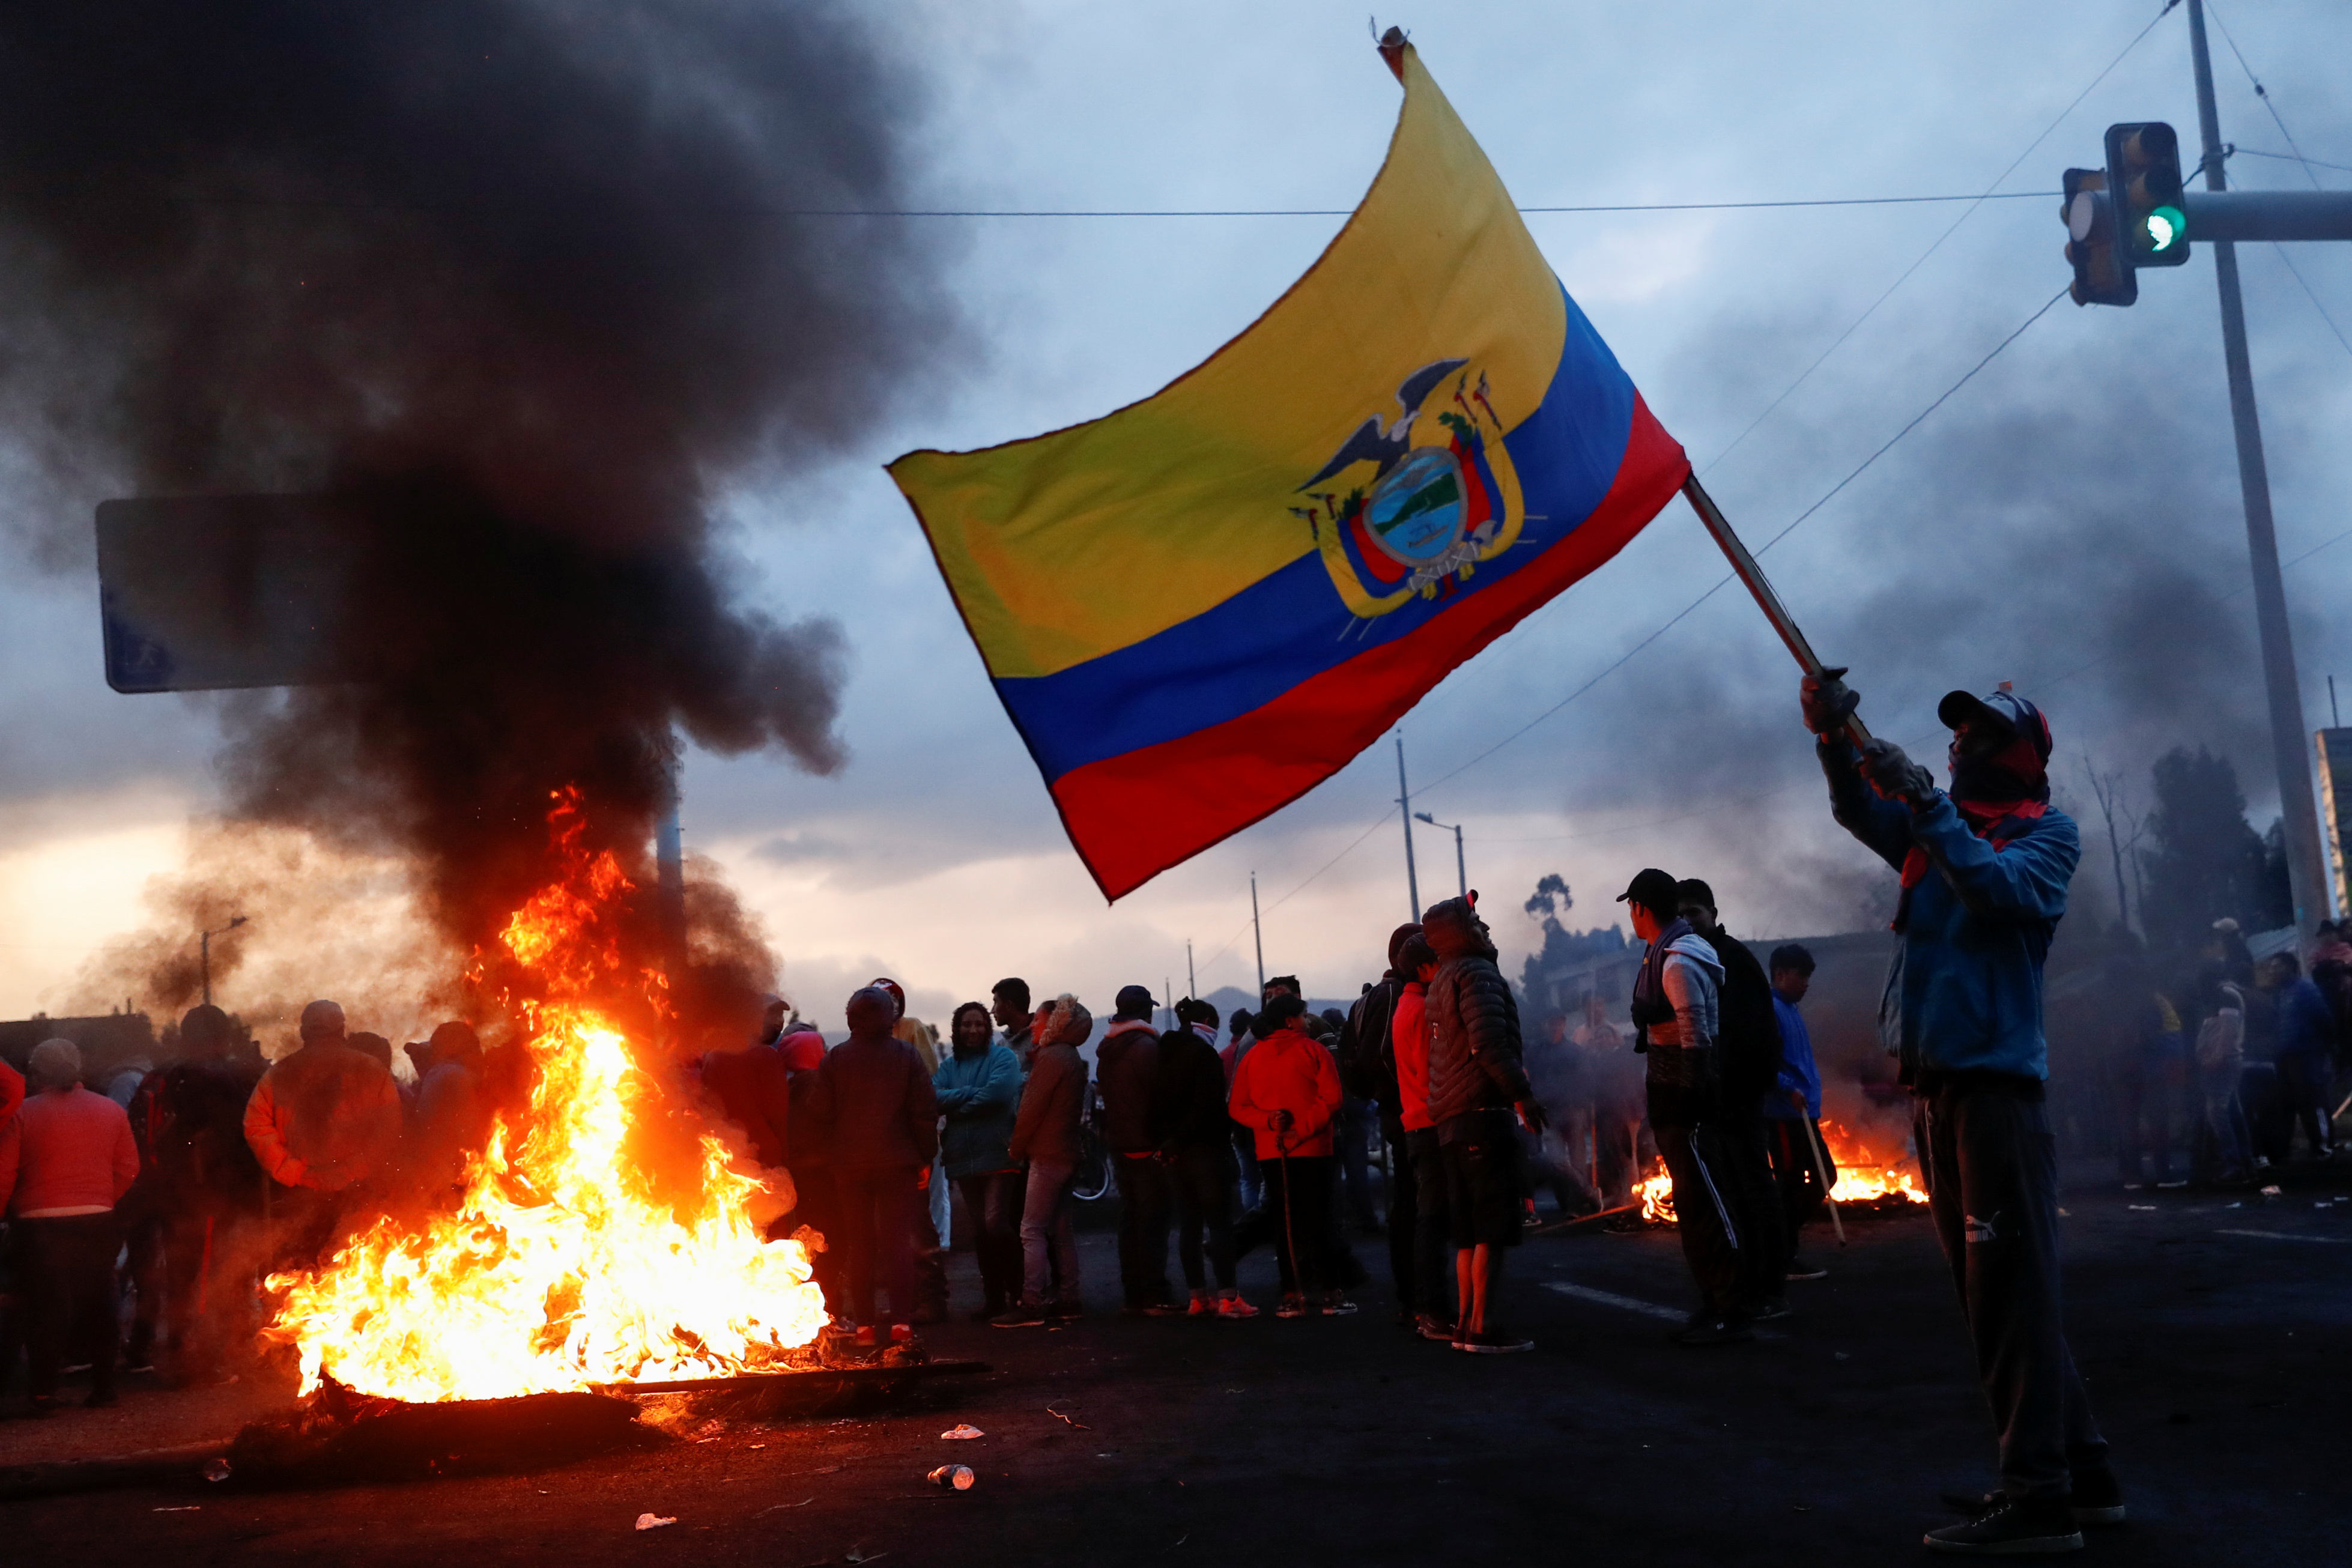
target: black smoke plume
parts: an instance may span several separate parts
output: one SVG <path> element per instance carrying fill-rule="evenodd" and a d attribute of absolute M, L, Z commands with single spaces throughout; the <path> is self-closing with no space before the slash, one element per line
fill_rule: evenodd
<path fill-rule="evenodd" d="M 591 6 L 480 0 L 376 5 L 252 0 L 194 6 L 153 0 L 25 3 L 0 11 L 0 412 L 55 518 L 81 519 L 107 494 L 322 493 L 367 524 L 364 569 L 320 624 L 349 666 L 379 678 L 229 704 L 224 768 L 233 815 L 420 859 L 425 912 L 461 945 L 481 945 L 541 879 L 551 791 L 581 786 L 593 836 L 640 877 L 676 733 L 719 752 L 776 747 L 815 771 L 834 768 L 843 639 L 829 620 L 789 620 L 741 601 L 711 517 L 725 486 L 781 476 L 851 442 L 904 392 L 954 360 L 962 338 L 934 249 L 901 220 L 789 214 L 904 207 L 924 90 L 851 6 L 625 0 Z M 54 562 L 70 558 L 71 521 L 27 541 Z"/>

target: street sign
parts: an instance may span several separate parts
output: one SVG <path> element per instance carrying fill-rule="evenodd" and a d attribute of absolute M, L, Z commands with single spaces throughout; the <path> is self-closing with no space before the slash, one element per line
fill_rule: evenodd
<path fill-rule="evenodd" d="M 121 693 L 266 687 L 348 680 L 359 674 L 334 626 L 368 551 L 366 528 L 320 496 L 240 496 L 127 499 L 104 502 L 97 509 L 97 547 L 107 681 Z"/>

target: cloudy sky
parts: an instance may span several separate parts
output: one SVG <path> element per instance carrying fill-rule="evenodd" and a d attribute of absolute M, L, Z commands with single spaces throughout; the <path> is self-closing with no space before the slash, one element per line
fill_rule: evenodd
<path fill-rule="evenodd" d="M 1391 741 L 1302 800 L 1107 910 L 1068 844 L 882 463 L 909 447 L 972 448 L 1074 423 L 1150 393 L 1243 328 L 1315 259 L 1339 217 L 930 219 L 977 344 L 835 461 L 733 492 L 728 501 L 744 601 L 839 622 L 850 649 L 840 772 L 814 778 L 779 757 L 688 759 L 684 831 L 762 916 L 796 998 L 828 1018 L 851 983 L 889 971 L 931 1015 L 1010 973 L 1098 999 L 1127 980 L 1183 988 L 1189 939 L 1202 990 L 1254 978 L 1248 879 L 1257 873 L 1268 970 L 1299 972 L 1316 995 L 1352 994 L 1408 907 Z M 1936 751 L 1933 704 L 1946 688 L 2013 680 L 2052 714 L 2063 785 L 2088 756 L 2137 779 L 2164 747 L 2204 742 L 2236 758 L 2260 826 L 2275 811 L 2210 256 L 2147 277 L 2134 309 L 2056 308 L 1764 559 L 1819 648 L 1851 665 L 1874 728 Z M 2155 2 L 1963 7 L 1433 4 L 1397 20 L 1525 206 L 2053 192 L 2066 164 L 2095 164 L 2110 120 L 2163 117 L 2195 139 L 2185 11 L 2168 16 L 2062 120 L 2158 6 Z M 1572 884 L 1571 925 L 1607 924 L 1629 873 L 1653 862 L 1714 880 L 1735 933 L 1795 936 L 1885 918 L 1883 875 L 1828 825 L 1786 658 L 1742 594 L 1717 592 L 1613 674 L 1601 674 L 1722 578 L 1722 559 L 1678 505 L 1603 570 L 1458 671 L 1402 724 L 1418 807 L 1463 830 L 1510 965 L 1536 936 L 1517 907 L 1547 872 Z M 1777 534 L 2041 308 L 2067 278 L 2054 196 L 1967 204 L 1530 216 L 1550 262 L 1753 545 Z M 904 110 L 919 125 L 925 200 L 957 209 L 1348 208 L 1378 169 L 1399 99 L 1355 5 L 1293 3 L 1158 10 L 1071 4 L 866 6 L 929 89 Z M 143 890 L 184 864 L 190 826 L 215 805 L 220 698 L 116 696 L 102 681 L 91 559 L 16 551 L 0 585 L 0 1016 L 65 1007 L 103 943 L 148 921 Z M 2241 247 L 2283 557 L 2292 560 L 2350 530 L 2352 246 Z M 2340 91 L 2352 15 L 2316 2 L 2219 10 L 2305 155 L 2352 166 L 2352 109 Z M 2327 723 L 2329 672 L 2352 679 L 2352 540 L 2291 566 L 2286 576 L 2308 721 Z M 2217 34 L 2221 128 L 2242 148 L 2287 152 L 2285 137 Z M 1452 835 L 1418 830 L 1423 900 L 1453 888 Z M 2242 153 L 2232 184 L 2309 189 L 2303 165 Z M 1 486 L 26 460 L 0 445 Z"/>

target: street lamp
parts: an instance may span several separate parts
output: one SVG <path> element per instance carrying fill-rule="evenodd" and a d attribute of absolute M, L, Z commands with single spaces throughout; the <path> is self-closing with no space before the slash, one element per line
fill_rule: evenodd
<path fill-rule="evenodd" d="M 1450 828 L 1454 836 L 1457 853 L 1457 873 L 1461 895 L 1467 899 L 1466 869 L 1463 848 L 1463 831 L 1461 826 L 1440 823 L 1428 812 L 1415 812 L 1415 819 L 1423 822 L 1443 829 Z"/>
<path fill-rule="evenodd" d="M 202 979 L 203 1002 L 207 1007 L 213 1002 L 209 966 L 209 942 L 214 936 L 226 934 L 247 924 L 248 917 L 240 915 L 234 916 L 225 927 L 203 932 L 200 940 L 200 958 Z"/>

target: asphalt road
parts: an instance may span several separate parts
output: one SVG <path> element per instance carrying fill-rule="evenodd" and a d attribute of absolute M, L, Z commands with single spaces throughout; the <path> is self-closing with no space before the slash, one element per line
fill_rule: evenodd
<path fill-rule="evenodd" d="M 1384 1287 L 1359 1291 L 1362 1313 L 1344 1320 L 1229 1323 L 1095 1316 L 1068 1330 L 1000 1331 L 961 1322 L 929 1333 L 937 1354 L 987 1358 L 994 1373 L 930 1385 L 912 1402 L 873 1419 L 737 1426 L 658 1451 L 520 1475 L 257 1495 L 208 1488 L 101 1492 L 0 1504 L 0 1537 L 14 1562 L 126 1564 L 494 1562 L 950 1564 L 1520 1563 L 1541 1557 L 1609 1563 L 1875 1563 L 1915 1559 L 1943 1487 L 1990 1484 L 1993 1447 L 1941 1261 L 1923 1218 L 1861 1221 L 1847 1249 L 1808 1234 L 1831 1278 L 1790 1288 L 1799 1312 L 1759 1343 L 1683 1351 L 1664 1337 L 1688 1294 L 1672 1235 L 1539 1237 L 1517 1253 L 1507 1317 L 1538 1342 L 1528 1356 L 1476 1358 L 1410 1339 L 1394 1325 Z M 2263 1202 L 2074 1186 L 2065 1195 L 2072 1339 L 2130 1493 L 2131 1523 L 2093 1534 L 2084 1560 L 2113 1563 L 2252 1564 L 2341 1561 L 2345 1398 L 2352 1390 L 2352 1199 L 2323 1204 L 2349 1179 Z M 1091 1302 L 1117 1300 L 1111 1239 L 1095 1234 L 1083 1247 Z M 925 1485 L 925 1471 L 952 1460 L 974 1466 L 978 1487 L 960 1495 Z M 1269 1301 L 1271 1260 L 1245 1262 L 1244 1288 Z M 971 1268 L 957 1260 L 958 1304 L 971 1304 Z M 960 1421 L 985 1431 L 976 1442 L 940 1440 Z M 676 1524 L 636 1531 L 648 1511 Z"/>

